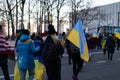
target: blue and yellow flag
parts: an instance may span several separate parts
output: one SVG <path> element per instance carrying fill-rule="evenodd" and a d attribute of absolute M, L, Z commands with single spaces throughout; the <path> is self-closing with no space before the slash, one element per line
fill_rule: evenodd
<path fill-rule="evenodd" d="M 35 65 L 34 72 L 35 72 L 34 77 L 35 80 L 42 80 L 42 76 L 45 71 L 44 61 L 43 63 L 42 58 L 42 57 L 39 53 L 39 55 L 34 55 L 34 61 Z M 14 71 L 14 80 L 20 80 L 20 76 L 18 66 L 18 61 L 16 61 Z M 34 42 L 36 43 L 34 43 L 36 47 L 40 45 L 40 42 L 36 41 Z M 26 78 L 27 80 L 29 76 L 28 75 L 28 71 L 26 74 Z M 38 53 L 33 53 L 36 54 Z"/>
<path fill-rule="evenodd" d="M 82 23 L 80 19 L 78 19 L 77 23 L 75 25 L 68 35 L 67 38 L 70 42 L 72 42 L 75 46 L 79 47 L 80 51 L 80 55 L 83 60 L 87 62 L 89 61 L 89 57 L 88 48 L 85 36 L 84 32 L 82 28 Z"/>
<path fill-rule="evenodd" d="M 93 32 L 92 36 L 96 38 L 100 37 L 99 36 L 99 33 L 97 32 Z"/>
<path fill-rule="evenodd" d="M 115 33 L 114 33 L 116 38 L 120 39 L 120 28 L 116 30 Z"/>
<path fill-rule="evenodd" d="M 38 80 L 42 80 L 42 76 L 45 71 L 45 69 L 44 65 L 39 62 L 38 60 L 34 60 L 35 64 L 35 68 L 34 71 L 35 69 L 34 79 Z M 14 71 L 14 80 L 20 80 L 20 76 L 18 66 L 18 64 L 16 60 Z M 27 71 L 26 80 L 28 77 L 28 73 Z"/>

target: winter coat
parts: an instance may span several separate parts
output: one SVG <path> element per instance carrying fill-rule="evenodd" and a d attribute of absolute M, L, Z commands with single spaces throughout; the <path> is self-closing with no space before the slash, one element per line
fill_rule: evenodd
<path fill-rule="evenodd" d="M 115 39 L 114 41 L 113 37 L 109 36 L 107 40 L 106 45 L 108 53 L 114 53 L 115 47 Z"/>
<path fill-rule="evenodd" d="M 30 39 L 28 35 L 24 34 L 22 34 L 22 37 L 21 35 L 20 40 L 18 40 L 16 48 L 16 50 L 18 53 L 18 59 L 17 57 L 18 64 L 18 68 L 21 69 L 31 69 L 35 67 L 34 61 L 33 54 L 34 53 L 39 50 L 40 47 L 35 48 L 34 41 Z"/>
<path fill-rule="evenodd" d="M 98 40 L 99 39 L 92 37 L 91 38 L 87 40 L 88 48 L 89 49 L 95 49 L 98 43 L 97 44 Z"/>

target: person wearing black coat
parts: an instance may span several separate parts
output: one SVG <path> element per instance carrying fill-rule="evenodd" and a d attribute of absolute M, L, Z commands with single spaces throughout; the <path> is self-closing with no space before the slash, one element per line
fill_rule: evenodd
<path fill-rule="evenodd" d="M 108 37 L 106 45 L 108 54 L 108 59 L 111 60 L 112 60 L 114 51 L 115 51 L 115 40 L 113 36 L 113 35 L 110 34 Z"/>
<path fill-rule="evenodd" d="M 45 65 L 47 77 L 47 80 L 61 80 L 61 57 L 64 52 L 64 49 L 62 45 L 58 39 L 56 35 L 56 32 L 53 25 L 49 25 L 48 28 L 48 35 L 44 42 L 42 52 L 41 50 L 43 60 Z"/>

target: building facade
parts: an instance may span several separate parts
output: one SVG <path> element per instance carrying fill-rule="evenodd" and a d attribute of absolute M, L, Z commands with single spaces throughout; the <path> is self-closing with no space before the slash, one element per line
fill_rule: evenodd
<path fill-rule="evenodd" d="M 96 9 L 98 10 L 95 10 L 105 15 L 104 19 L 105 18 L 104 20 L 102 19 L 103 17 L 98 16 L 98 19 L 92 21 L 87 25 L 83 25 L 84 29 L 88 29 L 85 31 L 89 31 L 87 32 L 90 33 L 96 31 L 97 31 L 98 23 L 100 22 L 101 27 L 102 25 L 101 29 L 101 33 L 107 33 L 105 32 L 112 33 L 113 33 L 116 28 L 120 27 L 120 2 L 116 2 L 118 3 L 114 3 L 100 6 L 96 6 Z M 69 21 L 70 19 L 69 23 L 70 21 L 70 28 L 71 26 L 71 18 L 72 20 L 71 16 L 71 12 L 70 14 Z"/>
<path fill-rule="evenodd" d="M 105 13 L 105 20 L 101 20 L 101 19 L 99 16 L 98 20 L 91 22 L 92 23 L 88 26 L 97 27 L 95 28 L 99 27 L 97 25 L 99 21 L 102 27 L 101 28 L 101 33 L 114 33 L 115 29 L 119 27 L 120 27 L 120 2 L 116 2 L 118 3 L 109 4 L 100 6 L 97 6 L 98 11 L 103 13 L 104 15 Z"/>

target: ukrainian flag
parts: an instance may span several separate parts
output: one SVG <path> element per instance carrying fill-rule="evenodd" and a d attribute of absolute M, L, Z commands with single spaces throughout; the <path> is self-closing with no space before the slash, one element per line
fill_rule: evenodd
<path fill-rule="evenodd" d="M 116 30 L 115 33 L 115 37 L 119 39 L 120 39 L 120 28 Z"/>
<path fill-rule="evenodd" d="M 34 79 L 37 80 L 42 80 L 42 76 L 45 71 L 45 68 L 43 64 L 38 61 L 40 60 L 34 60 L 35 65 L 35 69 L 33 70 L 35 70 Z M 14 68 L 14 80 L 20 80 L 20 76 L 18 67 L 18 63 L 17 60 Z M 27 74 L 26 79 L 28 79 L 28 72 L 25 74 Z"/>
<path fill-rule="evenodd" d="M 99 37 L 99 33 L 97 32 L 93 32 L 93 37 L 98 38 Z"/>
<path fill-rule="evenodd" d="M 67 38 L 68 40 L 78 47 L 79 47 L 80 51 L 80 56 L 84 61 L 88 62 L 89 61 L 89 57 L 88 48 L 85 36 L 84 32 L 82 28 L 82 23 L 80 19 L 78 19 L 77 23 L 75 25 L 68 35 Z"/>
<path fill-rule="evenodd" d="M 34 77 L 35 80 L 42 80 L 42 76 L 45 71 L 45 70 L 44 62 L 42 60 L 42 56 L 40 55 L 36 55 L 38 56 L 34 56 L 34 61 L 35 65 L 34 72 L 35 72 Z M 20 80 L 20 76 L 18 66 L 18 62 L 16 60 L 14 71 L 14 80 Z M 35 45 L 36 47 L 40 45 L 40 42 L 36 41 L 35 40 Z M 26 74 L 26 79 L 28 79 L 28 71 Z M 36 52 L 36 54 L 37 54 L 37 53 Z"/>

